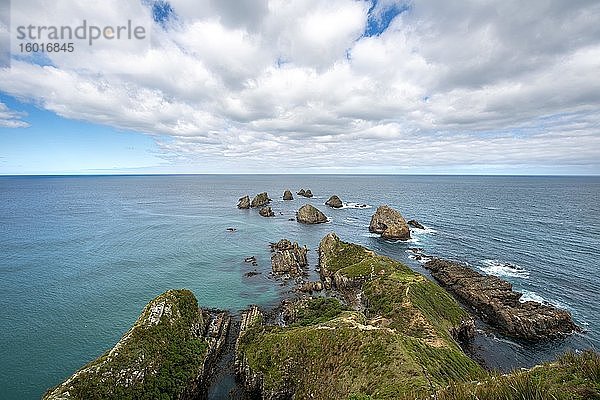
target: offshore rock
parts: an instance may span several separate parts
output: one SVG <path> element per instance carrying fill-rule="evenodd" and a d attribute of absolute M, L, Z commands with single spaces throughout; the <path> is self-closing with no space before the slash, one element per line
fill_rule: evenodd
<path fill-rule="evenodd" d="M 329 198 L 329 200 L 324 204 L 334 208 L 340 208 L 344 205 L 343 204 L 341 200 L 337 195 L 334 195 Z"/>
<path fill-rule="evenodd" d="M 264 207 L 259 210 L 259 215 L 263 216 L 264 217 L 274 217 L 275 215 L 273 211 L 270 206 L 266 206 L 268 207 Z"/>
<path fill-rule="evenodd" d="M 327 222 L 327 217 L 319 210 L 310 204 L 306 204 L 298 210 L 296 218 L 298 222 L 308 224 L 316 224 L 323 223 Z"/>
<path fill-rule="evenodd" d="M 306 247 L 300 247 L 297 242 L 291 243 L 288 239 L 283 239 L 276 243 L 270 245 L 273 253 L 271 257 L 272 269 L 273 273 L 279 275 L 284 274 L 288 274 L 291 276 L 297 276 L 302 274 L 302 268 L 308 265 L 307 258 L 307 251 Z"/>
<path fill-rule="evenodd" d="M 292 192 L 289 190 L 285 190 L 284 194 L 283 195 L 283 200 L 293 200 Z"/>
<path fill-rule="evenodd" d="M 378 208 L 376 212 L 372 217 L 369 227 L 369 232 L 381 234 L 382 237 L 388 239 L 395 239 L 406 240 L 410 239 L 410 230 L 405 220 L 398 211 L 386 205 L 383 205 Z"/>
<path fill-rule="evenodd" d="M 305 196 L 305 191 L 304 189 L 300 189 L 297 193 L 297 195 L 304 196 Z"/>
<path fill-rule="evenodd" d="M 507 335 L 518 338 L 533 341 L 556 338 L 580 330 L 575 324 L 568 312 L 549 305 L 530 301 L 520 302 L 522 294 L 514 291 L 511 284 L 495 276 L 481 274 L 459 263 L 440 259 L 433 259 L 425 264 L 426 268 L 430 270 L 432 275 L 439 283 L 480 314 L 485 321 L 496 327 Z"/>
<path fill-rule="evenodd" d="M 252 201 L 250 205 L 253 208 L 261 207 L 267 205 L 271 200 L 268 196 L 267 192 L 263 192 L 261 193 L 256 195 Z"/>
<path fill-rule="evenodd" d="M 425 228 L 422 224 L 417 221 L 413 219 L 408 221 L 407 224 L 415 228 L 420 229 L 425 229 Z"/>
<path fill-rule="evenodd" d="M 249 209 L 250 207 L 250 199 L 248 195 L 244 196 L 239 199 L 237 207 L 240 209 Z"/>

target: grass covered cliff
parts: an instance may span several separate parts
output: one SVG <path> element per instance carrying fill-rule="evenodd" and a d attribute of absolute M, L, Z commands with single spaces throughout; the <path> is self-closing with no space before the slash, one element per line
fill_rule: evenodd
<path fill-rule="evenodd" d="M 152 300 L 144 309 L 135 323 L 113 348 L 95 360 L 83 367 L 64 382 L 48 391 L 43 398 L 48 400 L 53 399 L 180 399 L 193 397 L 203 383 L 205 377 L 208 358 L 215 349 L 217 335 L 205 336 L 210 323 L 215 321 L 215 317 L 209 313 L 200 311 L 195 297 L 190 290 L 169 290 Z M 227 329 L 221 323 L 218 329 Z"/>
<path fill-rule="evenodd" d="M 245 364 L 246 375 L 251 375 L 249 389 L 261 392 L 263 398 L 277 398 L 294 395 L 298 398 L 331 399 L 346 399 L 352 396 L 369 396 L 380 399 L 412 398 L 431 394 L 453 382 L 466 382 L 481 378 L 485 375 L 481 367 L 462 352 L 454 336 L 472 323 L 468 314 L 441 288 L 397 261 L 377 255 L 361 246 L 343 242 L 333 233 L 321 240 L 319 251 L 321 275 L 325 283 L 345 292 L 348 298 L 355 298 L 354 310 L 347 310 L 335 299 L 314 299 L 300 303 L 290 324 L 286 327 L 263 325 L 260 317 L 243 332 L 238 343 L 238 354 Z"/>

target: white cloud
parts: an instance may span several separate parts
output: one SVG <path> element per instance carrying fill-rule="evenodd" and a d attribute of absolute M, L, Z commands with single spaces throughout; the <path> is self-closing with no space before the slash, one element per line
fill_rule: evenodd
<path fill-rule="evenodd" d="M 0 102 L 0 128 L 21 128 L 30 126 L 29 123 L 22 120 L 27 114 L 22 112 L 17 112 L 9 109 L 4 103 Z"/>
<path fill-rule="evenodd" d="M 155 23 L 151 31 L 152 47 L 95 45 L 72 54 L 51 55 L 52 66 L 43 67 L 26 60 L 13 60 L 11 70 L 0 70 L 0 90 L 25 101 L 30 101 L 67 118 L 79 119 L 154 135 L 165 158 L 174 163 L 185 160 L 199 166 L 219 163 L 226 169 L 297 167 L 388 167 L 496 165 L 588 165 L 600 173 L 600 80 L 596 75 L 600 68 L 600 4 L 594 1 L 561 2 L 557 1 L 467 1 L 458 5 L 438 0 L 412 2 L 409 10 L 396 17 L 381 35 L 364 37 L 370 2 L 348 0 L 251 2 L 172 0 L 178 20 L 165 31 Z M 121 23 L 120 7 L 132 13 L 140 3 L 133 0 L 101 2 L 59 0 L 60 21 L 80 21 L 84 14 L 105 24 Z M 31 0 L 15 5 L 19 18 L 47 22 L 48 10 Z M 373 11 L 379 19 L 391 0 L 381 1 Z M 151 13 L 146 9 L 137 16 L 148 25 Z"/>

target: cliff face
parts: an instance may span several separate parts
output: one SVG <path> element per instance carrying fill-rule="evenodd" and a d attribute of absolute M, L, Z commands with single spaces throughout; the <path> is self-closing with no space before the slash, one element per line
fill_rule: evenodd
<path fill-rule="evenodd" d="M 356 303 L 352 310 L 343 306 L 336 300 L 318 298 L 299 303 L 284 313 L 290 317 L 285 326 L 263 324 L 261 318 L 256 318 L 240 335 L 237 352 L 239 371 L 250 390 L 266 399 L 297 398 L 332 399 L 346 399 L 353 395 L 368 395 L 380 399 L 396 399 L 415 395 L 427 397 L 452 381 L 469 381 L 482 376 L 482 369 L 462 352 L 453 337 L 472 326 L 472 320 L 450 295 L 436 285 L 397 261 L 376 254 L 360 246 L 343 242 L 333 233 L 323 239 L 319 251 L 321 275 L 323 279 L 330 278 L 329 286 L 354 295 Z"/>
<path fill-rule="evenodd" d="M 183 399 L 194 398 L 204 390 L 210 370 L 224 342 L 229 324 L 229 317 L 226 313 L 213 310 L 200 310 L 193 294 L 187 290 L 169 290 L 153 300 L 146 306 L 133 326 L 111 350 L 82 368 L 61 384 L 51 389 L 44 395 L 43 399 L 83 399 L 162 398 Z"/>

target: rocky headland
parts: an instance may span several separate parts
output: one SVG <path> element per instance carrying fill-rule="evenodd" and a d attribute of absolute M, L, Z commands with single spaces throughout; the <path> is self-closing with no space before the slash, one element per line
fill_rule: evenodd
<path fill-rule="evenodd" d="M 42 398 L 46 400 L 89 399 L 161 398 L 184 399 L 194 399 L 202 396 L 205 392 L 229 328 L 230 318 L 227 312 L 217 310 L 199 309 L 196 298 L 189 290 L 169 290 L 153 300 L 146 306 L 133 326 L 112 349 L 82 368 L 62 383 L 51 389 Z"/>
<path fill-rule="evenodd" d="M 444 287 L 454 294 L 463 302 L 474 309 L 487 322 L 501 331 L 506 335 L 532 341 L 550 339 L 566 335 L 579 330 L 568 312 L 549 305 L 531 301 L 520 302 L 522 294 L 514 291 L 510 283 L 495 276 L 481 274 L 462 264 L 437 258 L 425 263 L 425 267 L 431 271 L 431 275 Z"/>
<path fill-rule="evenodd" d="M 369 227 L 369 232 L 380 234 L 382 238 L 401 240 L 407 240 L 411 238 L 409 226 L 401 214 L 396 210 L 386 205 L 378 207 L 375 214 L 372 216 Z"/>

